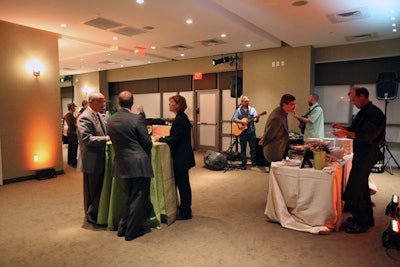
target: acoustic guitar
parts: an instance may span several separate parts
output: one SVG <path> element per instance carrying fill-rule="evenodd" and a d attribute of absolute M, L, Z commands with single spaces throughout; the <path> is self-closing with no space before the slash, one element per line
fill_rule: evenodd
<path fill-rule="evenodd" d="M 238 136 L 242 134 L 242 132 L 248 128 L 248 126 L 242 123 L 233 122 L 232 125 L 232 132 L 234 136 Z M 265 115 L 268 113 L 265 111 L 249 120 L 248 118 L 244 118 L 241 120 L 244 120 L 250 123 L 261 116 Z"/>

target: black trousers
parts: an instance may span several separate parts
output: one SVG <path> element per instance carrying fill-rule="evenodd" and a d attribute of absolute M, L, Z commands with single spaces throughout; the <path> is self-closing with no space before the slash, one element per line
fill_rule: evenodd
<path fill-rule="evenodd" d="M 347 208 L 351 210 L 354 222 L 362 226 L 366 226 L 374 221 L 372 203 L 371 199 L 369 186 L 368 179 L 372 169 L 376 162 L 376 154 L 372 153 L 363 153 L 360 155 L 355 153 L 352 163 L 352 168 L 349 175 L 349 179 L 343 196 Z"/>
<path fill-rule="evenodd" d="M 174 170 L 175 182 L 176 186 L 177 186 L 180 198 L 179 215 L 185 218 L 191 218 L 192 216 L 191 206 L 192 202 L 192 195 L 191 188 L 189 180 L 189 171 L 187 170 L 188 171 L 179 172 Z"/>
<path fill-rule="evenodd" d="M 143 226 L 146 218 L 150 192 L 150 178 L 141 177 L 139 178 L 122 179 L 128 189 L 128 199 L 126 203 L 124 214 L 119 223 L 118 232 L 123 233 L 128 237 L 133 237 L 145 229 Z"/>
<path fill-rule="evenodd" d="M 78 139 L 76 134 L 68 134 L 68 154 L 67 161 L 68 165 L 71 165 L 76 166 L 77 164 L 77 155 L 78 143 Z"/>
<path fill-rule="evenodd" d="M 104 177 L 104 167 L 101 171 L 94 173 L 84 173 L 83 185 L 84 189 L 83 188 L 84 198 L 84 207 L 85 215 L 89 213 L 94 214 L 97 216 L 100 198 Z"/>

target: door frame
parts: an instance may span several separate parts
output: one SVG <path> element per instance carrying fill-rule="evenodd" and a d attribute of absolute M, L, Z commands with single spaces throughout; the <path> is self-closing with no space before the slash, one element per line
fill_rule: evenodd
<path fill-rule="evenodd" d="M 219 151 L 220 147 L 220 133 L 221 129 L 220 122 L 220 91 L 217 89 L 210 89 L 206 90 L 195 90 L 194 94 L 195 98 L 194 104 L 195 116 L 195 150 L 202 151 L 206 151 L 210 150 L 215 151 Z M 200 145 L 200 127 L 201 123 L 199 117 L 201 107 L 199 107 L 199 101 L 200 97 L 198 96 L 201 94 L 215 94 L 215 123 L 216 121 L 215 130 L 215 142 L 214 146 L 208 146 Z"/>

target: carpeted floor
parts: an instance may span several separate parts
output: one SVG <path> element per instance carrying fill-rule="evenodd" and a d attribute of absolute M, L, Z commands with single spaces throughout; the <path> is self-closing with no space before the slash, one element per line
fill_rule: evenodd
<path fill-rule="evenodd" d="M 386 205 L 390 202 L 392 194 L 400 194 L 400 172 L 397 168 L 393 176 L 388 173 L 371 174 L 378 188 L 377 194 L 373 196 L 375 217 L 375 226 L 366 233 L 358 235 L 350 235 L 343 232 L 333 232 L 328 235 L 317 235 L 285 229 L 278 224 L 267 222 L 264 215 L 268 183 L 268 175 L 263 168 L 248 168 L 244 170 L 212 171 L 203 166 L 203 153 L 197 152 L 196 157 L 197 165 L 190 173 L 193 196 L 193 219 L 188 221 L 178 221 L 169 226 L 163 225 L 161 230 L 154 229 L 142 237 L 130 242 L 118 237 L 116 233 L 85 223 L 83 215 L 82 174 L 68 166 L 64 167 L 66 174 L 47 180 L 33 180 L 0 186 L 0 266 L 400 266 L 400 251 L 395 249 L 386 250 L 382 245 L 381 235 L 388 228 L 391 218 L 385 215 Z M 350 214 L 344 214 L 343 219 L 347 218 Z"/>

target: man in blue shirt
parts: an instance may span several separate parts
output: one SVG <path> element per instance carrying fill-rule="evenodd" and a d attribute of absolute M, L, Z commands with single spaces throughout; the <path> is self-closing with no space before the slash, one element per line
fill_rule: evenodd
<path fill-rule="evenodd" d="M 241 104 L 236 110 L 233 117 L 232 121 L 235 122 L 238 127 L 239 131 L 241 131 L 240 135 L 241 157 L 242 161 L 241 166 L 246 166 L 247 162 L 246 147 L 247 143 L 249 143 L 250 151 L 252 166 L 257 166 L 256 148 L 256 144 L 257 140 L 256 139 L 255 126 L 254 122 L 258 122 L 259 116 L 255 108 L 249 105 L 249 98 L 243 95 L 241 98 Z"/>

